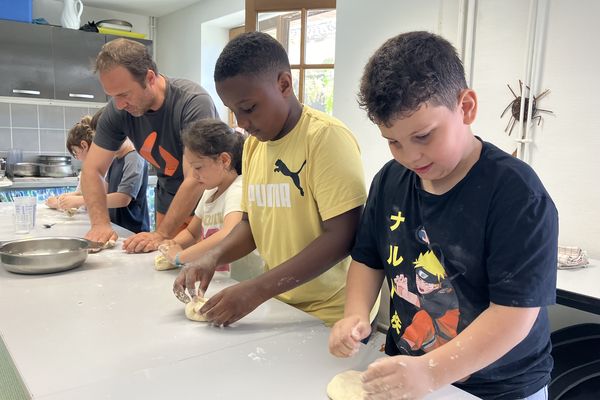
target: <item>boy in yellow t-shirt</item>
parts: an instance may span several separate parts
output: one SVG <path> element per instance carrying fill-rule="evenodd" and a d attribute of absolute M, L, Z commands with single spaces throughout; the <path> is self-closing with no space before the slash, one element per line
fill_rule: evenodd
<path fill-rule="evenodd" d="M 269 35 L 258 32 L 250 32 L 237 37 L 226 46 L 215 64 L 215 79 L 217 91 L 224 104 L 234 112 L 239 125 L 251 135 L 244 145 L 242 165 L 243 175 L 242 220 L 223 241 L 197 262 L 184 268 L 175 281 L 174 292 L 182 299 L 186 299 L 185 288 L 192 296 L 196 295 L 195 283 L 200 281 L 200 291 L 205 292 L 217 266 L 237 259 L 257 248 L 265 262 L 266 272 L 255 278 L 229 287 L 214 295 L 200 311 L 208 319 L 217 325 L 228 325 L 245 316 L 266 300 L 275 297 L 321 319 L 327 324 L 332 324 L 343 316 L 346 276 L 349 263 L 348 256 L 366 195 L 362 165 L 357 142 L 346 126 L 334 118 L 300 103 L 294 94 L 289 60 L 283 47 Z"/>

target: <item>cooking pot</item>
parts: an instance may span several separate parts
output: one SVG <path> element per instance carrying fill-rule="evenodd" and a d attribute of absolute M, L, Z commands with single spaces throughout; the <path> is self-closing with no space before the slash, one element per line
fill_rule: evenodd
<path fill-rule="evenodd" d="M 39 176 L 40 170 L 40 164 L 35 163 L 23 162 L 13 163 L 10 169 L 12 176 L 22 177 L 26 177 Z"/>
<path fill-rule="evenodd" d="M 56 178 L 69 177 L 74 175 L 73 169 L 71 164 L 59 164 L 53 165 L 39 164 L 39 172 L 40 176 L 45 177 L 54 177 Z"/>
<path fill-rule="evenodd" d="M 47 155 L 40 155 L 37 157 L 38 163 L 42 164 L 51 165 L 62 165 L 71 164 L 71 157 L 69 156 Z"/>
<path fill-rule="evenodd" d="M 0 247 L 0 259 L 5 269 L 11 272 L 23 274 L 40 274 L 51 273 L 69 270 L 80 266 L 84 263 L 87 257 L 89 249 L 97 250 L 103 246 L 100 243 L 92 242 L 82 238 L 70 237 L 41 237 L 16 240 L 3 243 Z"/>

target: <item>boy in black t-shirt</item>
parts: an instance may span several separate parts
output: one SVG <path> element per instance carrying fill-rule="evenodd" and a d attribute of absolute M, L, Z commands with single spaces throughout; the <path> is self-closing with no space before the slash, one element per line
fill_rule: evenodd
<path fill-rule="evenodd" d="M 365 68 L 359 95 L 360 104 L 388 142 L 394 160 L 387 163 L 374 178 L 354 246 L 347 284 L 347 297 L 344 318 L 333 327 L 330 339 L 330 352 L 336 356 L 347 357 L 355 353 L 361 340 L 370 334 L 369 312 L 385 277 L 390 288 L 390 323 L 386 343 L 386 354 L 392 356 L 372 363 L 362 377 L 367 398 L 421 398 L 429 392 L 451 383 L 483 399 L 545 399 L 553 365 L 546 306 L 555 302 L 558 219 L 556 208 L 536 174 L 528 165 L 473 135 L 470 128 L 477 113 L 477 96 L 466 84 L 463 68 L 454 48 L 444 38 L 425 32 L 410 32 L 390 39 L 372 56 Z"/>

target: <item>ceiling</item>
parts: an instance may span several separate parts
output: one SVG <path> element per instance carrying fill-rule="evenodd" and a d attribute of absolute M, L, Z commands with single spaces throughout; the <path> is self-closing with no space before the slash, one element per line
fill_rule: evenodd
<path fill-rule="evenodd" d="M 129 0 L 125 1 L 121 0 L 83 0 L 84 6 L 87 5 L 93 7 L 141 15 L 158 17 L 163 16 L 186 7 L 192 4 L 200 2 L 204 0 Z"/>

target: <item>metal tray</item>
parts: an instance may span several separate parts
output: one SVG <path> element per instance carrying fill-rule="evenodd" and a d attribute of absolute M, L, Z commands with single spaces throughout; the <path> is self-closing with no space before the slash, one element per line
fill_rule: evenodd
<path fill-rule="evenodd" d="M 0 246 L 0 259 L 5 269 L 13 273 L 26 274 L 42 274 L 66 271 L 81 266 L 85 261 L 87 257 L 89 249 L 95 249 L 100 245 L 82 238 L 70 237 L 41 237 L 16 240 L 5 242 Z"/>

